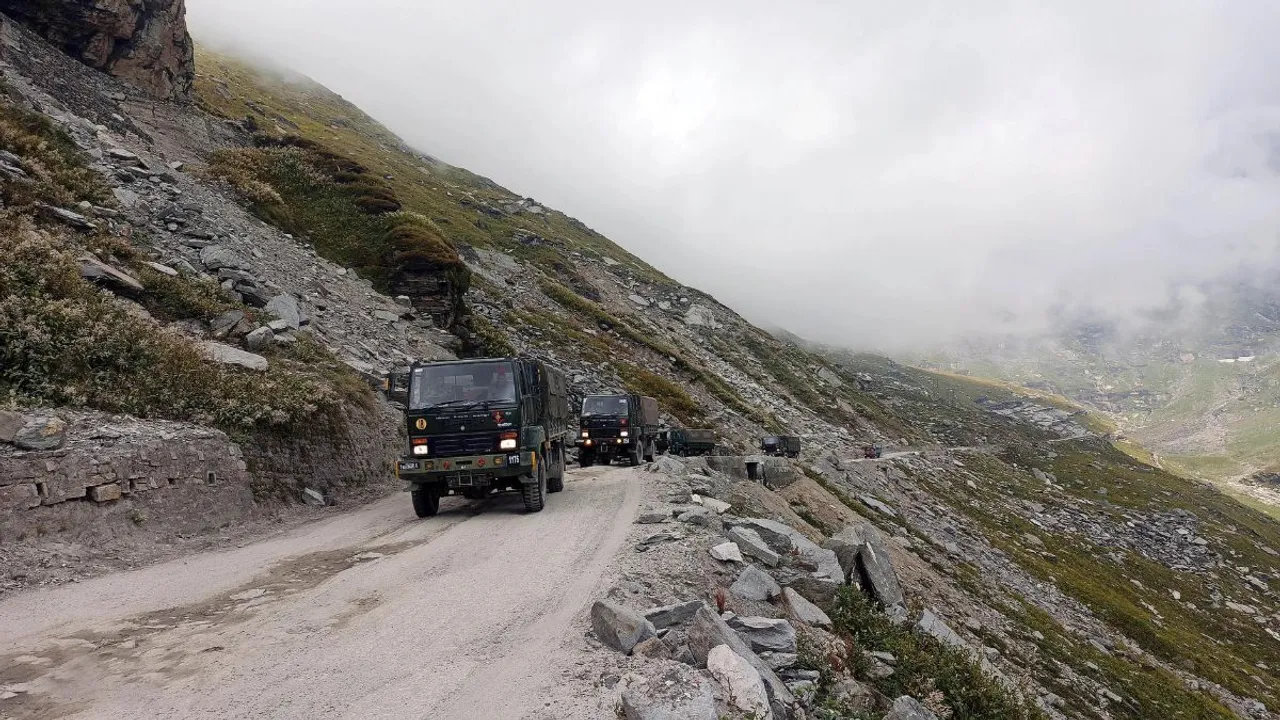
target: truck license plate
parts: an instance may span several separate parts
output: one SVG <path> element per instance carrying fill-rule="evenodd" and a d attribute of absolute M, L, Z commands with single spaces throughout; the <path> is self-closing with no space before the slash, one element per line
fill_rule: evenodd
<path fill-rule="evenodd" d="M 400 462 L 399 465 L 400 470 L 417 470 L 421 467 L 419 462 Z"/>

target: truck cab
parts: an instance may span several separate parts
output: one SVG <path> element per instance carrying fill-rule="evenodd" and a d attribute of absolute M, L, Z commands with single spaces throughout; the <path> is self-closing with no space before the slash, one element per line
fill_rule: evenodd
<path fill-rule="evenodd" d="M 566 446 L 571 429 L 566 381 L 560 372 L 535 359 L 506 358 L 416 364 L 410 369 L 406 415 L 408 446 L 396 469 L 400 478 L 407 482 L 419 517 L 436 515 L 441 497 L 455 495 L 477 500 L 504 491 L 521 491 L 528 511 L 539 512 L 544 504 L 544 494 L 557 492 L 563 488 Z"/>
<path fill-rule="evenodd" d="M 581 407 L 579 432 L 576 440 L 580 465 L 585 468 L 595 464 L 610 464 L 616 457 L 625 459 L 632 465 L 639 465 L 642 459 L 651 463 L 656 452 L 658 432 L 658 407 L 656 399 L 645 396 L 620 394 L 616 395 L 594 395 L 585 397 Z"/>

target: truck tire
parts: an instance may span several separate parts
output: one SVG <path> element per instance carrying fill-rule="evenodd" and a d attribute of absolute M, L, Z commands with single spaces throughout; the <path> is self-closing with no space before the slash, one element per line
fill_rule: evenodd
<path fill-rule="evenodd" d="M 547 493 L 557 493 L 563 491 L 564 487 L 564 478 L 566 470 L 567 461 L 566 452 L 563 447 L 559 447 L 553 453 L 556 459 L 554 470 L 554 474 L 549 476 L 547 482 Z"/>
<path fill-rule="evenodd" d="M 594 454 L 584 451 L 580 451 L 579 454 L 578 460 L 580 468 L 587 468 L 592 466 L 594 461 Z"/>
<path fill-rule="evenodd" d="M 640 446 L 636 445 L 629 453 L 628 457 L 630 466 L 637 466 L 641 464 L 641 455 L 642 451 Z"/>
<path fill-rule="evenodd" d="M 437 515 L 439 509 L 440 495 L 438 489 L 431 487 L 420 487 L 411 492 L 413 504 L 417 517 L 422 518 L 432 517 Z"/>
<path fill-rule="evenodd" d="M 522 485 L 522 497 L 527 512 L 534 513 L 544 510 L 545 500 L 544 492 L 547 481 L 547 475 L 545 465 L 541 460 L 538 465 L 537 476 L 537 482 L 533 484 Z"/>

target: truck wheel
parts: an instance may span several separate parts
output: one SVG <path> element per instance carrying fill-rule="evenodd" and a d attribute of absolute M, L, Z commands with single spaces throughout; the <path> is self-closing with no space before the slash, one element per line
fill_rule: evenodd
<path fill-rule="evenodd" d="M 628 458 L 630 466 L 637 466 L 641 464 L 641 448 L 637 446 L 629 452 Z"/>
<path fill-rule="evenodd" d="M 440 497 L 438 489 L 431 487 L 420 487 L 411 492 L 414 509 L 419 518 L 424 518 L 436 516 L 438 512 L 439 508 Z"/>
<path fill-rule="evenodd" d="M 584 451 L 579 453 L 578 460 L 580 468 L 587 468 L 592 466 L 594 458 L 592 454 Z"/>
<path fill-rule="evenodd" d="M 526 510 L 531 513 L 540 512 L 544 507 L 544 493 L 547 480 L 545 466 L 542 462 L 539 462 L 537 473 L 537 483 L 526 485 L 522 485 L 522 496 Z"/>
<path fill-rule="evenodd" d="M 555 453 L 557 460 L 555 468 L 555 474 L 548 477 L 547 484 L 547 493 L 557 493 L 563 491 L 564 485 L 564 478 L 567 463 L 565 449 L 559 448 Z"/>

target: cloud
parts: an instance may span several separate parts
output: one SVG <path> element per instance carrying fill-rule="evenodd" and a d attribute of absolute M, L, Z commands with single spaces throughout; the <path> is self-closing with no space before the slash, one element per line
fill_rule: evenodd
<path fill-rule="evenodd" d="M 1280 208 L 1280 6 L 1260 0 L 1118 4 L 1102 2 L 765 2 L 758 0 L 616 6 L 578 1 L 444 3 L 409 0 L 187 0 L 193 34 L 293 66 L 353 100 L 416 146 L 578 217 L 683 282 L 710 292 L 755 320 L 825 341 L 893 349 L 965 331 L 1036 327 L 1051 308 L 1092 306 L 1120 316 L 1162 302 L 1172 291 L 1247 264 L 1275 263 Z"/>

